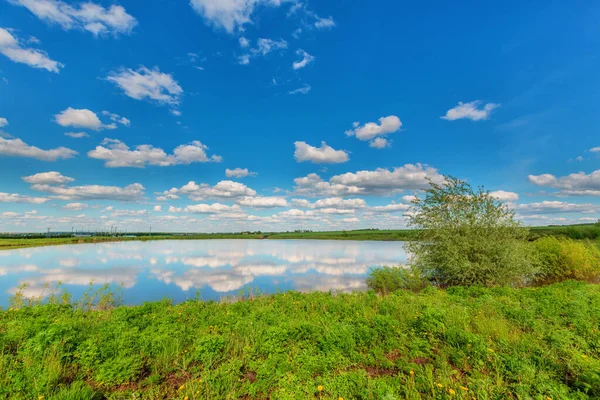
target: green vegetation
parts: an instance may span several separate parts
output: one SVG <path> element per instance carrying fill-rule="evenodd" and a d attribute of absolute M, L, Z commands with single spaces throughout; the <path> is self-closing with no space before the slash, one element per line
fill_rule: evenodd
<path fill-rule="evenodd" d="M 577 241 L 564 237 L 544 237 L 535 241 L 534 245 L 539 255 L 541 263 L 541 269 L 535 282 L 544 284 L 562 281 L 568 279 L 573 279 L 596 283 L 600 282 L 600 250 L 588 241 Z"/>
<path fill-rule="evenodd" d="M 537 272 L 538 266 L 534 251 L 528 242 L 529 231 L 515 220 L 513 211 L 482 188 L 475 190 L 467 183 L 451 177 L 447 177 L 443 183 L 430 182 L 430 186 L 425 192 L 424 199 L 416 199 L 413 203 L 413 213 L 408 216 L 409 225 L 418 229 L 417 241 L 408 242 L 407 249 L 411 257 L 409 263 L 416 274 L 440 287 L 463 285 L 521 285 L 530 280 Z"/>
<path fill-rule="evenodd" d="M 508 398 L 559 399 L 591 399 L 600 397 L 600 286 L 571 281 L 539 288 L 506 288 L 456 287 L 445 290 L 430 287 L 420 292 L 398 291 L 382 297 L 371 292 L 334 295 L 323 293 L 302 294 L 293 292 L 223 304 L 190 301 L 174 306 L 168 300 L 134 307 L 107 308 L 106 294 L 93 302 L 85 301 L 76 306 L 60 303 L 69 299 L 60 296 L 51 304 L 0 311 L 0 398 L 21 399 L 126 399 L 230 399 L 249 398 L 300 399 L 501 399 Z"/>

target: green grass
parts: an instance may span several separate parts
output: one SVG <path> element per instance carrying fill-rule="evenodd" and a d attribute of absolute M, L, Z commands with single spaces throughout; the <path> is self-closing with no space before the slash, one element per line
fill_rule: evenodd
<path fill-rule="evenodd" d="M 600 287 L 573 281 L 540 288 L 454 288 L 443 291 L 430 288 L 418 293 L 400 291 L 381 298 L 372 292 L 335 295 L 324 293 L 301 294 L 292 292 L 231 303 L 209 303 L 192 301 L 172 306 L 169 301 L 147 303 L 142 306 L 86 311 L 67 305 L 45 305 L 0 312 L 0 398 L 21 399 L 103 399 L 268 399 L 507 399 L 587 399 L 600 398 Z"/>

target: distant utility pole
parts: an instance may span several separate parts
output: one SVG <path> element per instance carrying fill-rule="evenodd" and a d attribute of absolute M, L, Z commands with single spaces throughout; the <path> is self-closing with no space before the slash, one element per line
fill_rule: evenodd
<path fill-rule="evenodd" d="M 50 229 L 52 228 L 47 228 L 47 237 L 50 237 Z"/>
<path fill-rule="evenodd" d="M 149 234 L 151 238 L 152 235 L 152 228 L 150 225 L 150 229 Z"/>

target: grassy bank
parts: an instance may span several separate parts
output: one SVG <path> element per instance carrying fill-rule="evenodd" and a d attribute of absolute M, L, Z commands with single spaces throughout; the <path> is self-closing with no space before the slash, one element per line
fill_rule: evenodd
<path fill-rule="evenodd" d="M 522 289 L 451 288 L 445 291 L 431 288 L 417 294 L 403 290 L 381 298 L 371 292 L 338 295 L 286 293 L 228 304 L 191 301 L 173 306 L 167 301 L 132 307 L 119 307 L 109 310 L 84 311 L 68 305 L 45 305 L 0 312 L 0 398 L 44 399 L 165 399 L 267 399 L 475 399 L 531 398 L 536 399 L 588 399 L 600 397 L 600 286 L 567 282 L 546 287 Z"/>

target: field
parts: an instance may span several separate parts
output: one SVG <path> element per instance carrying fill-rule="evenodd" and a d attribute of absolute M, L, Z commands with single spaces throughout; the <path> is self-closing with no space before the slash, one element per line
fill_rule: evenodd
<path fill-rule="evenodd" d="M 0 311 L 0 398 L 21 399 L 150 399 L 381 399 L 494 399 L 517 398 L 548 399 L 587 399 L 600 398 L 600 286 L 571 281 L 545 287 L 520 289 L 451 288 L 445 291 L 430 288 L 418 294 L 402 290 L 381 298 L 372 292 L 334 295 L 323 293 L 286 293 L 220 304 L 192 301 L 172 306 L 168 300 L 139 306 L 109 308 L 112 299 L 91 305 L 39 305 Z"/>

